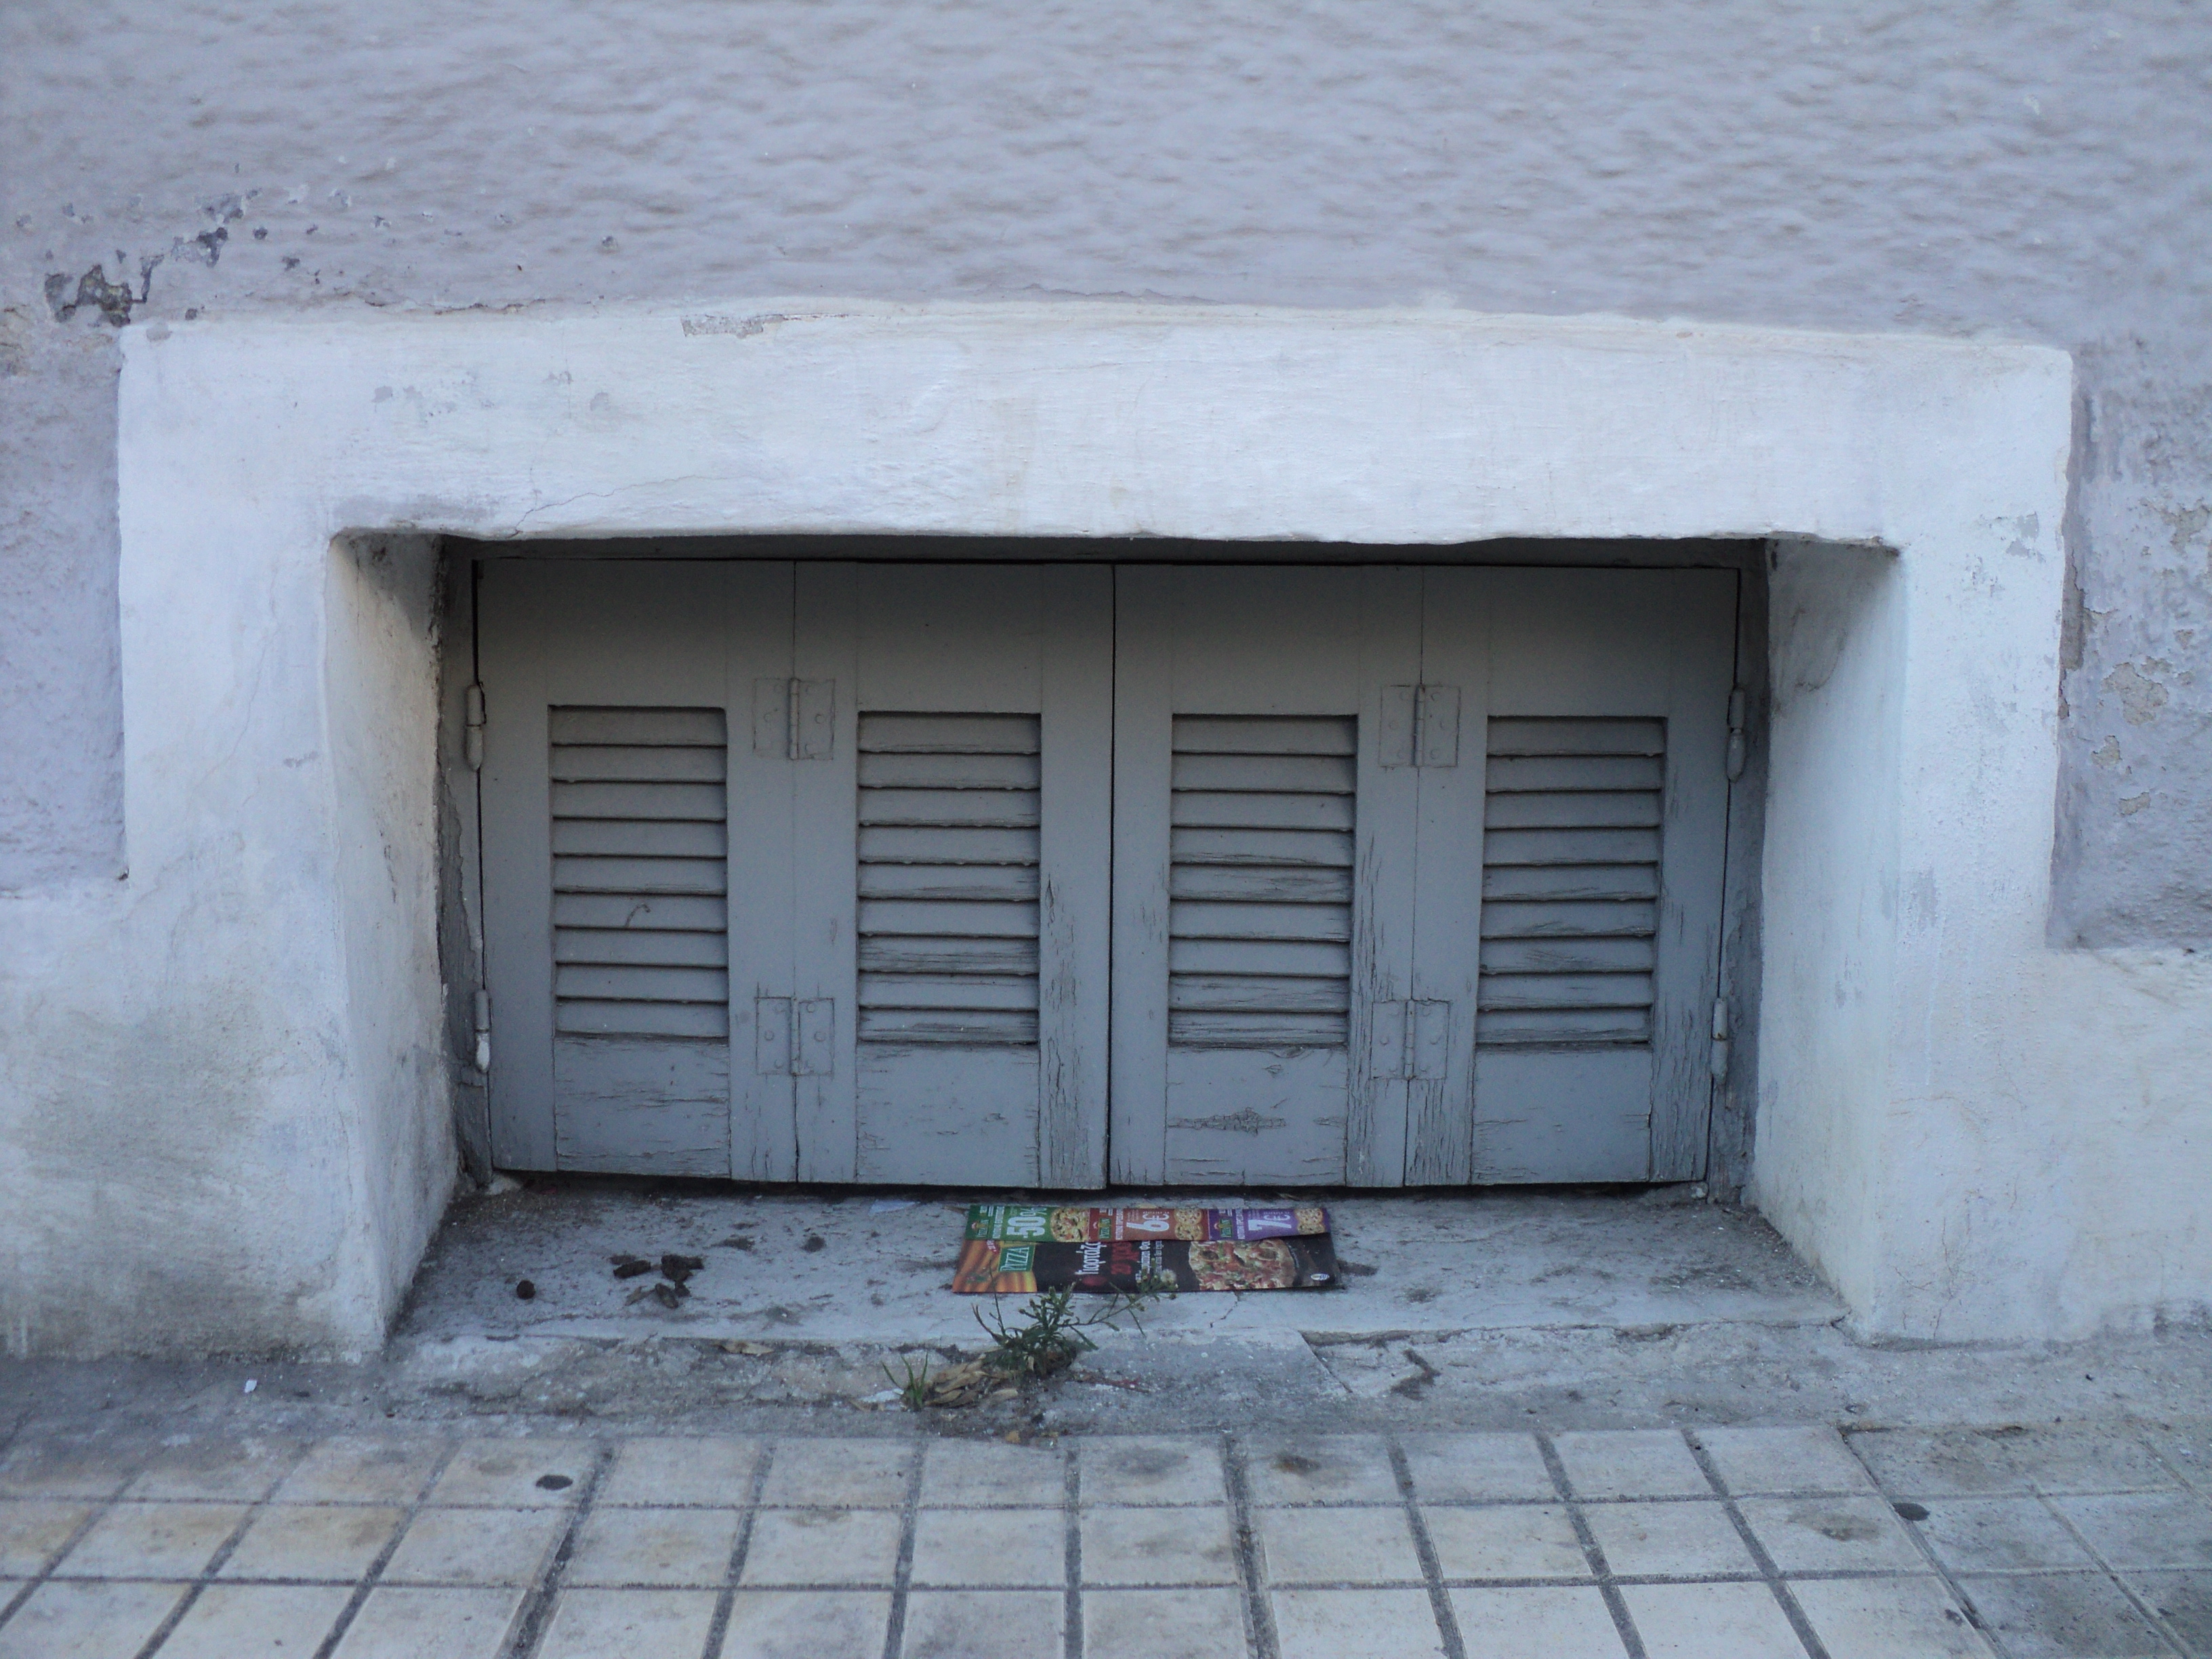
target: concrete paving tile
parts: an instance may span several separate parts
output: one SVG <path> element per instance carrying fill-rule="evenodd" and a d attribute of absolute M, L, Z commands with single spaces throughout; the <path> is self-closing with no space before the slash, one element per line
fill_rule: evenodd
<path fill-rule="evenodd" d="M 1723 1508 L 1718 1502 L 1638 1503 L 1591 1504 L 1583 1514 L 1613 1574 L 1620 1577 L 1682 1577 L 1757 1573 L 1756 1564 Z"/>
<path fill-rule="evenodd" d="M 710 1632 L 718 1595 L 713 1591 L 675 1589 L 562 1589 L 535 1659 L 700 1659 Z"/>
<path fill-rule="evenodd" d="M 503 1650 L 526 1591 L 518 1588 L 379 1588 L 372 1591 L 333 1654 L 333 1659 L 494 1659 Z"/>
<path fill-rule="evenodd" d="M 2212 1422 L 2201 1421 L 2175 1425 L 2143 1425 L 2140 1431 L 2146 1444 L 2163 1460 L 2168 1468 L 2185 1485 L 2203 1495 L 2212 1496 Z"/>
<path fill-rule="evenodd" d="M 149 1454 L 150 1446 L 137 1442 L 40 1440 L 17 1444 L 0 1459 L 0 1498 L 106 1498 L 118 1494 Z"/>
<path fill-rule="evenodd" d="M 0 1500 L 0 1575 L 14 1577 L 30 1577 L 44 1569 L 94 1510 L 91 1504 L 34 1500 Z"/>
<path fill-rule="evenodd" d="M 892 1601 L 889 1592 L 739 1590 L 736 1593 L 720 1659 L 881 1659 Z"/>
<path fill-rule="evenodd" d="M 1601 1592 L 1596 1588 L 1564 1587 L 1459 1588 L 1449 1594 L 1467 1659 L 1624 1659 L 1626 1650 Z"/>
<path fill-rule="evenodd" d="M 1871 1496 L 1746 1499 L 1738 1506 L 1759 1540 L 1783 1574 L 1848 1571 L 1920 1572 L 1929 1571 L 1929 1564 L 1887 1502 Z"/>
<path fill-rule="evenodd" d="M 1063 1643 L 1065 1599 L 1057 1592 L 1013 1589 L 994 1591 L 917 1590 L 908 1597 L 902 1659 L 1034 1659 L 1058 1652 Z"/>
<path fill-rule="evenodd" d="M 726 1581 L 743 1517 L 742 1510 L 708 1509 L 595 1508 L 582 1527 L 564 1573 L 564 1583 L 582 1586 L 717 1587 Z"/>
<path fill-rule="evenodd" d="M 2009 1498 L 1936 1500 L 1926 1504 L 1927 1516 L 1916 1523 L 1945 1566 L 1957 1572 L 2085 1569 L 2094 1565 L 2093 1559 L 2039 1499 Z"/>
<path fill-rule="evenodd" d="M 1649 1498 L 1709 1495 L 1713 1490 L 1680 1435 L 1669 1431 L 1628 1431 L 1568 1433 L 1555 1437 L 1554 1443 L 1575 1496 L 1586 1498 Z"/>
<path fill-rule="evenodd" d="M 354 1582 L 364 1576 L 405 1519 L 404 1511 L 398 1508 L 348 1504 L 271 1506 L 259 1510 L 219 1574 L 227 1578 L 279 1579 Z"/>
<path fill-rule="evenodd" d="M 217 1584 L 206 1588 L 158 1650 L 162 1659 L 307 1659 L 331 1630 L 353 1592 L 346 1586 Z"/>
<path fill-rule="evenodd" d="M 1893 1498 L 1920 1498 L 1988 1496 L 2027 1492 L 2031 1487 L 2025 1474 L 2011 1458 L 2005 1437 L 1972 1430 L 1883 1430 L 1853 1433 L 1850 1447 L 1873 1472 L 1883 1490 Z"/>
<path fill-rule="evenodd" d="M 1480 1507 L 1424 1508 L 1423 1517 L 1443 1576 L 1448 1579 L 1589 1578 L 1591 1571 L 1565 1508 L 1559 1505 L 1508 1504 Z"/>
<path fill-rule="evenodd" d="M 1407 1436 L 1402 1442 L 1417 1496 L 1425 1504 L 1552 1498 L 1558 1494 L 1534 1436 L 1511 1433 L 1473 1433 L 1469 1434 Z"/>
<path fill-rule="evenodd" d="M 769 1471 L 761 1501 L 764 1505 L 811 1508 L 903 1508 L 908 1477 L 919 1448 L 908 1442 L 828 1438 L 817 1440 L 783 1440 L 773 1443 Z"/>
<path fill-rule="evenodd" d="M 2212 1506 L 2191 1494 L 2176 1492 L 2057 1498 L 2057 1506 L 2108 1565 L 2119 1569 L 2212 1569 Z"/>
<path fill-rule="evenodd" d="M 425 1500 L 433 1506 L 477 1505 L 505 1508 L 562 1508 L 577 1501 L 584 1478 L 596 1457 L 596 1448 L 587 1443 L 539 1437 L 529 1439 L 489 1439 L 465 1442 L 457 1451 Z"/>
<path fill-rule="evenodd" d="M 1938 1579 L 1929 1577 L 1809 1581 L 1792 1585 L 1792 1593 L 1832 1659 L 1990 1659 L 1992 1650 Z"/>
<path fill-rule="evenodd" d="M 1282 1659 L 1426 1659 L 1446 1653 L 1427 1591 L 1421 1589 L 1278 1589 L 1269 1595 Z"/>
<path fill-rule="evenodd" d="M 2099 1571 L 2056 1574 L 2022 1574 L 1961 1578 L 1959 1584 L 1984 1629 L 1992 1633 L 2010 1659 L 2136 1659 L 2136 1656 L 2170 1655 L 2172 1650 L 2159 1632 L 2107 1577 Z"/>
<path fill-rule="evenodd" d="M 1410 1527 L 1402 1509 L 1367 1508 L 1261 1510 L 1257 1516 L 1267 1580 L 1274 1584 L 1364 1584 L 1420 1581 L 1423 1576 Z"/>
<path fill-rule="evenodd" d="M 568 1516 L 556 1510 L 427 1509 L 418 1512 L 381 1576 L 383 1583 L 483 1586 L 529 1585 L 536 1581 L 566 1528 Z"/>
<path fill-rule="evenodd" d="M 124 1492 L 128 1498 L 257 1502 L 265 1498 L 298 1462 L 305 1448 L 297 1441 L 257 1437 L 236 1438 L 203 1437 L 160 1449 Z"/>
<path fill-rule="evenodd" d="M 1237 1567 L 1229 1511 L 1223 1507 L 1187 1507 L 1085 1509 L 1080 1520 L 1082 1577 L 1086 1584 L 1108 1586 L 1235 1584 Z"/>
<path fill-rule="evenodd" d="M 1696 1437 L 1730 1492 L 1738 1497 L 1874 1492 L 1874 1480 L 1833 1428 L 1820 1426 L 1700 1430 Z"/>
<path fill-rule="evenodd" d="M 762 1511 L 756 1517 L 740 1582 L 750 1586 L 888 1586 L 893 1580 L 902 1529 L 900 1516 L 884 1510 L 831 1510 Z"/>
<path fill-rule="evenodd" d="M 1771 1589 L 1763 1583 L 1714 1583 L 1624 1586 L 1620 1592 L 1650 1659 L 1805 1659 L 1805 1650 Z"/>
<path fill-rule="evenodd" d="M 1034 1508 L 1056 1506 L 1063 1503 L 1067 1455 L 1059 1449 L 986 1442 L 936 1441 L 926 1448 L 919 1501 L 923 1508 L 1003 1505 Z"/>
<path fill-rule="evenodd" d="M 742 1507 L 749 1501 L 751 1480 L 760 1449 L 757 1441 L 726 1437 L 638 1438 L 620 1443 L 595 1498 L 595 1505 Z"/>
<path fill-rule="evenodd" d="M 1060 1510 L 923 1510 L 916 1518 L 912 1583 L 929 1587 L 1060 1587 L 1066 1583 L 1066 1516 Z"/>
<path fill-rule="evenodd" d="M 1257 1438 L 1246 1451 L 1247 1483 L 1252 1503 L 1261 1506 L 1312 1504 L 1397 1504 L 1402 1502 L 1387 1445 L 1378 1436 L 1340 1436 Z"/>
<path fill-rule="evenodd" d="M 246 1505 L 234 1504 L 118 1504 L 107 1510 L 55 1569 L 56 1576 L 69 1577 L 197 1577 L 249 1511 Z"/>
<path fill-rule="evenodd" d="M 73 1583 L 51 1580 L 39 1586 L 0 1632 L 0 1659 L 62 1659 L 62 1656 L 82 1656 L 87 1659 L 135 1655 L 189 1588 L 180 1583 Z"/>
<path fill-rule="evenodd" d="M 1087 1504 L 1218 1504 L 1226 1501 L 1227 1492 L 1218 1441 L 1201 1437 L 1113 1437 L 1084 1441 L 1079 1449 L 1082 1501 Z"/>
<path fill-rule="evenodd" d="M 2005 1437 L 2007 1455 L 2038 1492 L 2051 1494 L 2171 1491 L 2179 1484 L 2139 1431 L 2130 1427 L 2047 1426 Z"/>
<path fill-rule="evenodd" d="M 2189 1652 L 2199 1659 L 2212 1659 L 2212 1572 L 2135 1572 L 2125 1575 L 2125 1583 L 2154 1608 Z"/>
<path fill-rule="evenodd" d="M 410 1504 L 421 1495 L 445 1448 L 439 1441 L 335 1436 L 312 1445 L 276 1487 L 272 1500 L 278 1503 Z"/>
<path fill-rule="evenodd" d="M 1083 1597 L 1083 1659 L 1230 1659 L 1246 1651 L 1241 1594 L 1231 1589 L 1180 1589 L 1146 1590 L 1109 1589 L 1086 1591 Z"/>

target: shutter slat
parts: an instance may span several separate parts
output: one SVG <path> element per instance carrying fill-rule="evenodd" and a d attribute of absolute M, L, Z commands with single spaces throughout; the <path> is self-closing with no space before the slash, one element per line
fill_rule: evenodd
<path fill-rule="evenodd" d="M 1485 870 L 1484 896 L 1486 900 L 1562 900 L 1588 898 L 1655 899 L 1658 894 L 1658 871 L 1656 863 L 1625 866 L 1499 866 Z"/>
<path fill-rule="evenodd" d="M 858 945 L 858 967 L 863 973 L 1015 974 L 1034 975 L 1038 972 L 1039 950 L 1034 935 L 1024 938 L 862 937 Z"/>
<path fill-rule="evenodd" d="M 1243 756 L 1279 754 L 1304 756 L 1352 756 L 1357 754 L 1357 722 L 1354 717 L 1243 716 L 1208 716 L 1186 714 L 1175 716 L 1171 738 L 1176 753 L 1206 753 Z"/>
<path fill-rule="evenodd" d="M 675 932 L 652 930 L 559 928 L 556 935 L 555 959 L 557 963 L 638 964 L 726 968 L 727 964 L 727 940 L 721 933 Z"/>
<path fill-rule="evenodd" d="M 720 896 L 651 896 L 616 893 L 556 893 L 554 897 L 552 920 L 556 929 L 569 928 L 651 930 L 726 933 L 727 901 Z"/>
<path fill-rule="evenodd" d="M 1041 757 L 1035 753 L 863 753 L 858 762 L 858 782 L 862 788 L 994 789 L 1038 789 L 1041 782 Z"/>
<path fill-rule="evenodd" d="M 1648 974 L 1655 970 L 1656 943 L 1649 937 L 1555 939 L 1486 939 L 1480 948 L 1480 970 L 1486 974 L 1584 974 L 1624 972 Z"/>
<path fill-rule="evenodd" d="M 1039 898 L 1039 873 L 1035 866 L 962 866 L 871 863 L 860 866 L 858 896 L 862 899 L 933 899 L 1026 902 Z"/>
<path fill-rule="evenodd" d="M 1171 866 L 1170 897 L 1179 899 L 1349 905 L 1352 895 L 1350 870 L 1194 865 Z"/>
<path fill-rule="evenodd" d="M 1173 798 L 1172 823 L 1178 827 L 1224 827 L 1236 829 L 1285 829 L 1349 832 L 1353 825 L 1353 800 L 1346 795 L 1176 791 Z"/>
<path fill-rule="evenodd" d="M 935 1047 L 1036 1047 L 1038 1040 L 1038 1016 L 1035 1011 L 963 1011 L 957 1012 L 901 1009 L 863 1009 L 859 1012 L 856 1033 L 860 1042 Z"/>
<path fill-rule="evenodd" d="M 1170 975 L 1212 974 L 1334 978 L 1349 981 L 1350 951 L 1348 944 L 1279 940 L 1196 939 L 1171 939 L 1169 961 Z"/>
<path fill-rule="evenodd" d="M 591 708 L 570 707 L 549 710 L 549 741 L 556 747 L 604 745 L 643 748 L 679 746 L 724 750 L 726 740 L 724 712 L 714 708 Z"/>
<path fill-rule="evenodd" d="M 556 817 L 552 823 L 551 847 L 556 855 L 660 858 L 720 859 L 727 853 L 724 823 L 673 822 L 643 819 Z"/>
<path fill-rule="evenodd" d="M 1038 856 L 1038 833 L 1033 829 L 989 829 L 972 827 L 863 827 L 859 832 L 860 857 L 863 864 L 890 863 L 1008 865 L 1036 866 Z"/>
<path fill-rule="evenodd" d="M 1175 865 L 1204 864 L 1351 868 L 1355 861 L 1354 837 L 1347 832 L 1281 830 L 1180 828 L 1171 830 L 1170 859 Z"/>
<path fill-rule="evenodd" d="M 1185 974 L 1172 976 L 1170 1005 L 1171 1011 L 1251 1012 L 1343 1014 L 1349 1012 L 1349 986 L 1341 978 L 1298 978 Z"/>
<path fill-rule="evenodd" d="M 720 823 L 726 820 L 726 791 L 721 783 L 672 782 L 653 780 L 631 780 L 554 783 L 551 792 L 551 810 L 554 818 L 618 818 L 634 820 L 683 820 Z M 706 751 L 670 750 L 659 752 L 692 754 Z"/>
<path fill-rule="evenodd" d="M 947 754 L 969 756 L 986 754 L 1038 754 L 1041 721 L 1035 714 L 917 714 L 869 712 L 860 715 L 858 747 L 861 753 Z"/>
<path fill-rule="evenodd" d="M 726 775 L 726 753 L 723 747 L 646 747 L 560 744 L 552 750 L 550 775 L 556 783 L 601 781 L 722 782 Z"/>
<path fill-rule="evenodd" d="M 861 974 L 859 981 L 859 1000 L 862 1008 L 894 1008 L 959 1012 L 1035 1012 L 1036 1006 L 1036 978 L 1031 974 L 995 975 Z"/>
<path fill-rule="evenodd" d="M 932 789 L 906 788 L 863 789 L 859 792 L 860 823 L 863 825 L 929 825 L 1030 828 L 1039 823 L 1039 793 L 1034 789 L 994 788 Z"/>
<path fill-rule="evenodd" d="M 1168 1024 L 1170 1045 L 1176 1048 L 1273 1049 L 1340 1048 L 1348 1044 L 1348 1016 L 1323 1014 L 1282 1014 L 1199 1012 L 1170 1012 Z"/>
<path fill-rule="evenodd" d="M 1351 755 L 1201 754 L 1176 753 L 1172 759 L 1172 787 L 1182 791 L 1280 792 L 1350 795 L 1356 788 L 1356 761 Z"/>

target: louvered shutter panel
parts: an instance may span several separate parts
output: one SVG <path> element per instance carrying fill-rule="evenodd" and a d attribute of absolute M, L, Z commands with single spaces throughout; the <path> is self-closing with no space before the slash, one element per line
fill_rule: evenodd
<path fill-rule="evenodd" d="M 1169 1041 L 1177 1048 L 1344 1048 L 1348 1037 L 1357 722 L 1352 718 L 1180 715 L 1172 721 Z"/>
<path fill-rule="evenodd" d="M 719 708 L 553 708 L 549 717 L 556 1015 L 556 1030 L 564 1036 L 728 1039 L 727 867 L 725 716 Z"/>
<path fill-rule="evenodd" d="M 870 712 L 859 719 L 858 1039 L 864 1044 L 1034 1047 L 1038 1040 L 1040 721 L 1034 714 L 927 714 Z"/>
<path fill-rule="evenodd" d="M 1657 719 L 1492 719 L 1489 723 L 1484 845 L 1484 894 L 1477 1042 L 1481 1046 L 1648 1045 L 1651 1040 L 1656 919 L 1659 887 L 1665 722 Z"/>

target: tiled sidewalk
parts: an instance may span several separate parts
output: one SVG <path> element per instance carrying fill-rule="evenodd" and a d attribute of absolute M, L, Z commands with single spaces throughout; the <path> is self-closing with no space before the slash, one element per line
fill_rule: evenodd
<path fill-rule="evenodd" d="M 705 1659 L 1258 1656 L 1261 1659 L 1917 1659 L 1917 1656 L 2212 1654 L 2212 1512 L 2188 1446 L 2137 1433 L 1835 1432 L 1813 1429 L 1328 1437 L 1092 1437 L 1050 1448 L 940 1439 L 431 1440 L 175 1441 L 128 1458 L 32 1440 L 0 1459 L 0 1659 Z"/>

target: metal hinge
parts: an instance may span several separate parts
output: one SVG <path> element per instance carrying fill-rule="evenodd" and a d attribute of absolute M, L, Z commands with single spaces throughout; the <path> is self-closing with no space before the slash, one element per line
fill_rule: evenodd
<path fill-rule="evenodd" d="M 1745 768 L 1747 757 L 1746 720 L 1747 717 L 1747 695 L 1741 688 L 1731 690 L 1728 708 L 1729 734 L 1726 754 L 1726 776 L 1730 782 L 1739 780 Z"/>
<path fill-rule="evenodd" d="M 830 999 L 759 998 L 756 1000 L 756 1071 L 763 1075 L 828 1075 L 833 1073 L 836 1045 L 835 1001 Z"/>
<path fill-rule="evenodd" d="M 1449 1056 L 1451 1003 L 1444 1000 L 1401 1000 L 1375 1004 L 1370 1031 L 1370 1077 L 1442 1081 L 1445 1078 Z"/>
<path fill-rule="evenodd" d="M 488 1076 L 491 1060 L 490 999 L 487 989 L 479 988 L 473 994 L 473 1012 L 474 1059 L 476 1070 Z"/>
<path fill-rule="evenodd" d="M 1450 767 L 1458 764 L 1460 692 L 1455 686 L 1395 685 L 1382 688 L 1381 730 L 1378 739 L 1379 760 L 1382 767 Z"/>
<path fill-rule="evenodd" d="M 757 755 L 793 761 L 831 759 L 835 726 L 833 680 L 759 679 L 755 681 L 753 747 Z"/>
<path fill-rule="evenodd" d="M 464 757 L 466 766 L 472 771 L 481 770 L 484 755 L 485 702 L 483 689 L 480 684 L 471 684 L 465 688 L 465 700 Z"/>
<path fill-rule="evenodd" d="M 1711 1074 L 1716 1082 L 1725 1082 L 1729 1068 L 1731 1042 L 1729 1005 L 1725 999 L 1717 999 L 1713 1006 L 1711 1065 Z"/>

